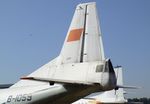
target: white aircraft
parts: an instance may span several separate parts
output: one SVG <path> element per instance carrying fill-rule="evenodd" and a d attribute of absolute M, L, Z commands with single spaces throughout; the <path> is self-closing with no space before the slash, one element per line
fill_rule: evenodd
<path fill-rule="evenodd" d="M 119 88 L 118 90 L 113 90 L 101 92 L 93 93 L 85 97 L 84 98 L 77 101 L 71 104 L 102 104 L 100 103 L 105 104 L 113 104 L 111 103 L 116 104 L 122 104 L 127 103 L 127 101 L 124 96 L 124 92 L 123 88 Z M 122 67 L 115 67 L 117 68 L 113 68 L 115 69 L 115 73 L 117 77 L 117 85 L 119 85 L 123 86 L 123 78 Z"/>
<path fill-rule="evenodd" d="M 73 18 L 61 51 L 58 57 L 57 57 L 51 61 L 35 71 L 26 77 L 22 77 L 20 81 L 8 88 L 0 90 L 0 104 L 44 104 L 50 103 L 51 104 L 69 104 L 76 100 L 95 92 L 101 91 L 105 91 L 114 89 L 118 87 L 116 84 L 116 78 L 114 70 L 110 60 L 104 57 L 104 53 L 102 41 L 102 36 L 99 25 L 98 17 L 96 9 L 96 3 L 92 2 L 88 3 L 79 4 L 76 8 Z"/>

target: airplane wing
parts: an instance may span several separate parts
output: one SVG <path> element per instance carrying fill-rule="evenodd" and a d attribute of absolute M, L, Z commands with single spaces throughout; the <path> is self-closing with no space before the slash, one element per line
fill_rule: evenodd
<path fill-rule="evenodd" d="M 8 88 L 14 84 L 0 84 L 0 89 Z"/>

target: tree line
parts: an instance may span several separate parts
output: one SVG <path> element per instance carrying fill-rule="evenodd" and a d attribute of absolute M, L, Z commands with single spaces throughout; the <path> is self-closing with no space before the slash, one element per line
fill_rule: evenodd
<path fill-rule="evenodd" d="M 128 101 L 129 102 L 142 102 L 144 104 L 150 104 L 150 98 L 142 97 L 144 98 L 131 98 L 133 99 L 129 98 Z"/>

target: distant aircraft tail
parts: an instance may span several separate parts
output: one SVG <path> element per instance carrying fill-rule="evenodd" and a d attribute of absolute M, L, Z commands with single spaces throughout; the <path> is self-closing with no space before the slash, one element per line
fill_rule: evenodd
<path fill-rule="evenodd" d="M 117 89 L 115 92 L 116 97 L 122 99 L 120 98 L 124 98 L 125 91 L 123 90 L 126 89 L 138 89 L 141 87 L 131 86 L 124 86 L 123 81 L 123 70 L 121 66 L 117 66 L 116 68 L 115 66 L 115 72 L 117 80 L 118 91 Z"/>
<path fill-rule="evenodd" d="M 105 59 L 104 54 L 104 52 L 102 40 L 102 35 L 100 29 L 97 12 L 96 9 L 96 2 L 93 6 L 93 2 L 91 3 L 86 3 L 77 5 L 72 21 L 70 26 L 65 40 L 60 55 L 62 59 L 62 63 L 76 63 L 85 62 L 96 61 L 100 61 Z"/>
<path fill-rule="evenodd" d="M 127 86 L 123 84 L 123 76 L 122 67 L 121 66 L 117 66 L 116 68 L 115 66 L 115 72 L 117 80 L 117 86 L 118 88 L 131 89 L 140 89 L 142 87 L 132 86 Z"/>
<path fill-rule="evenodd" d="M 117 85 L 123 86 L 123 70 L 121 66 L 119 66 L 115 68 L 115 72 L 117 80 Z M 119 89 L 115 91 L 115 96 L 119 98 L 124 98 L 124 92 L 123 88 L 119 88 Z"/>

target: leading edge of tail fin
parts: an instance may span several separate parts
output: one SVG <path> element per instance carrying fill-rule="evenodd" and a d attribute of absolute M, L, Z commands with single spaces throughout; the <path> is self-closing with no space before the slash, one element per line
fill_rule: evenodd
<path fill-rule="evenodd" d="M 103 46 L 101 34 L 96 8 L 96 3 L 94 2 L 90 2 L 92 3 L 85 3 L 77 5 L 73 18 L 71 23 L 63 46 L 60 54 L 62 63 L 74 63 L 87 62 L 96 61 L 100 61 L 105 59 L 104 55 L 104 51 Z"/>

